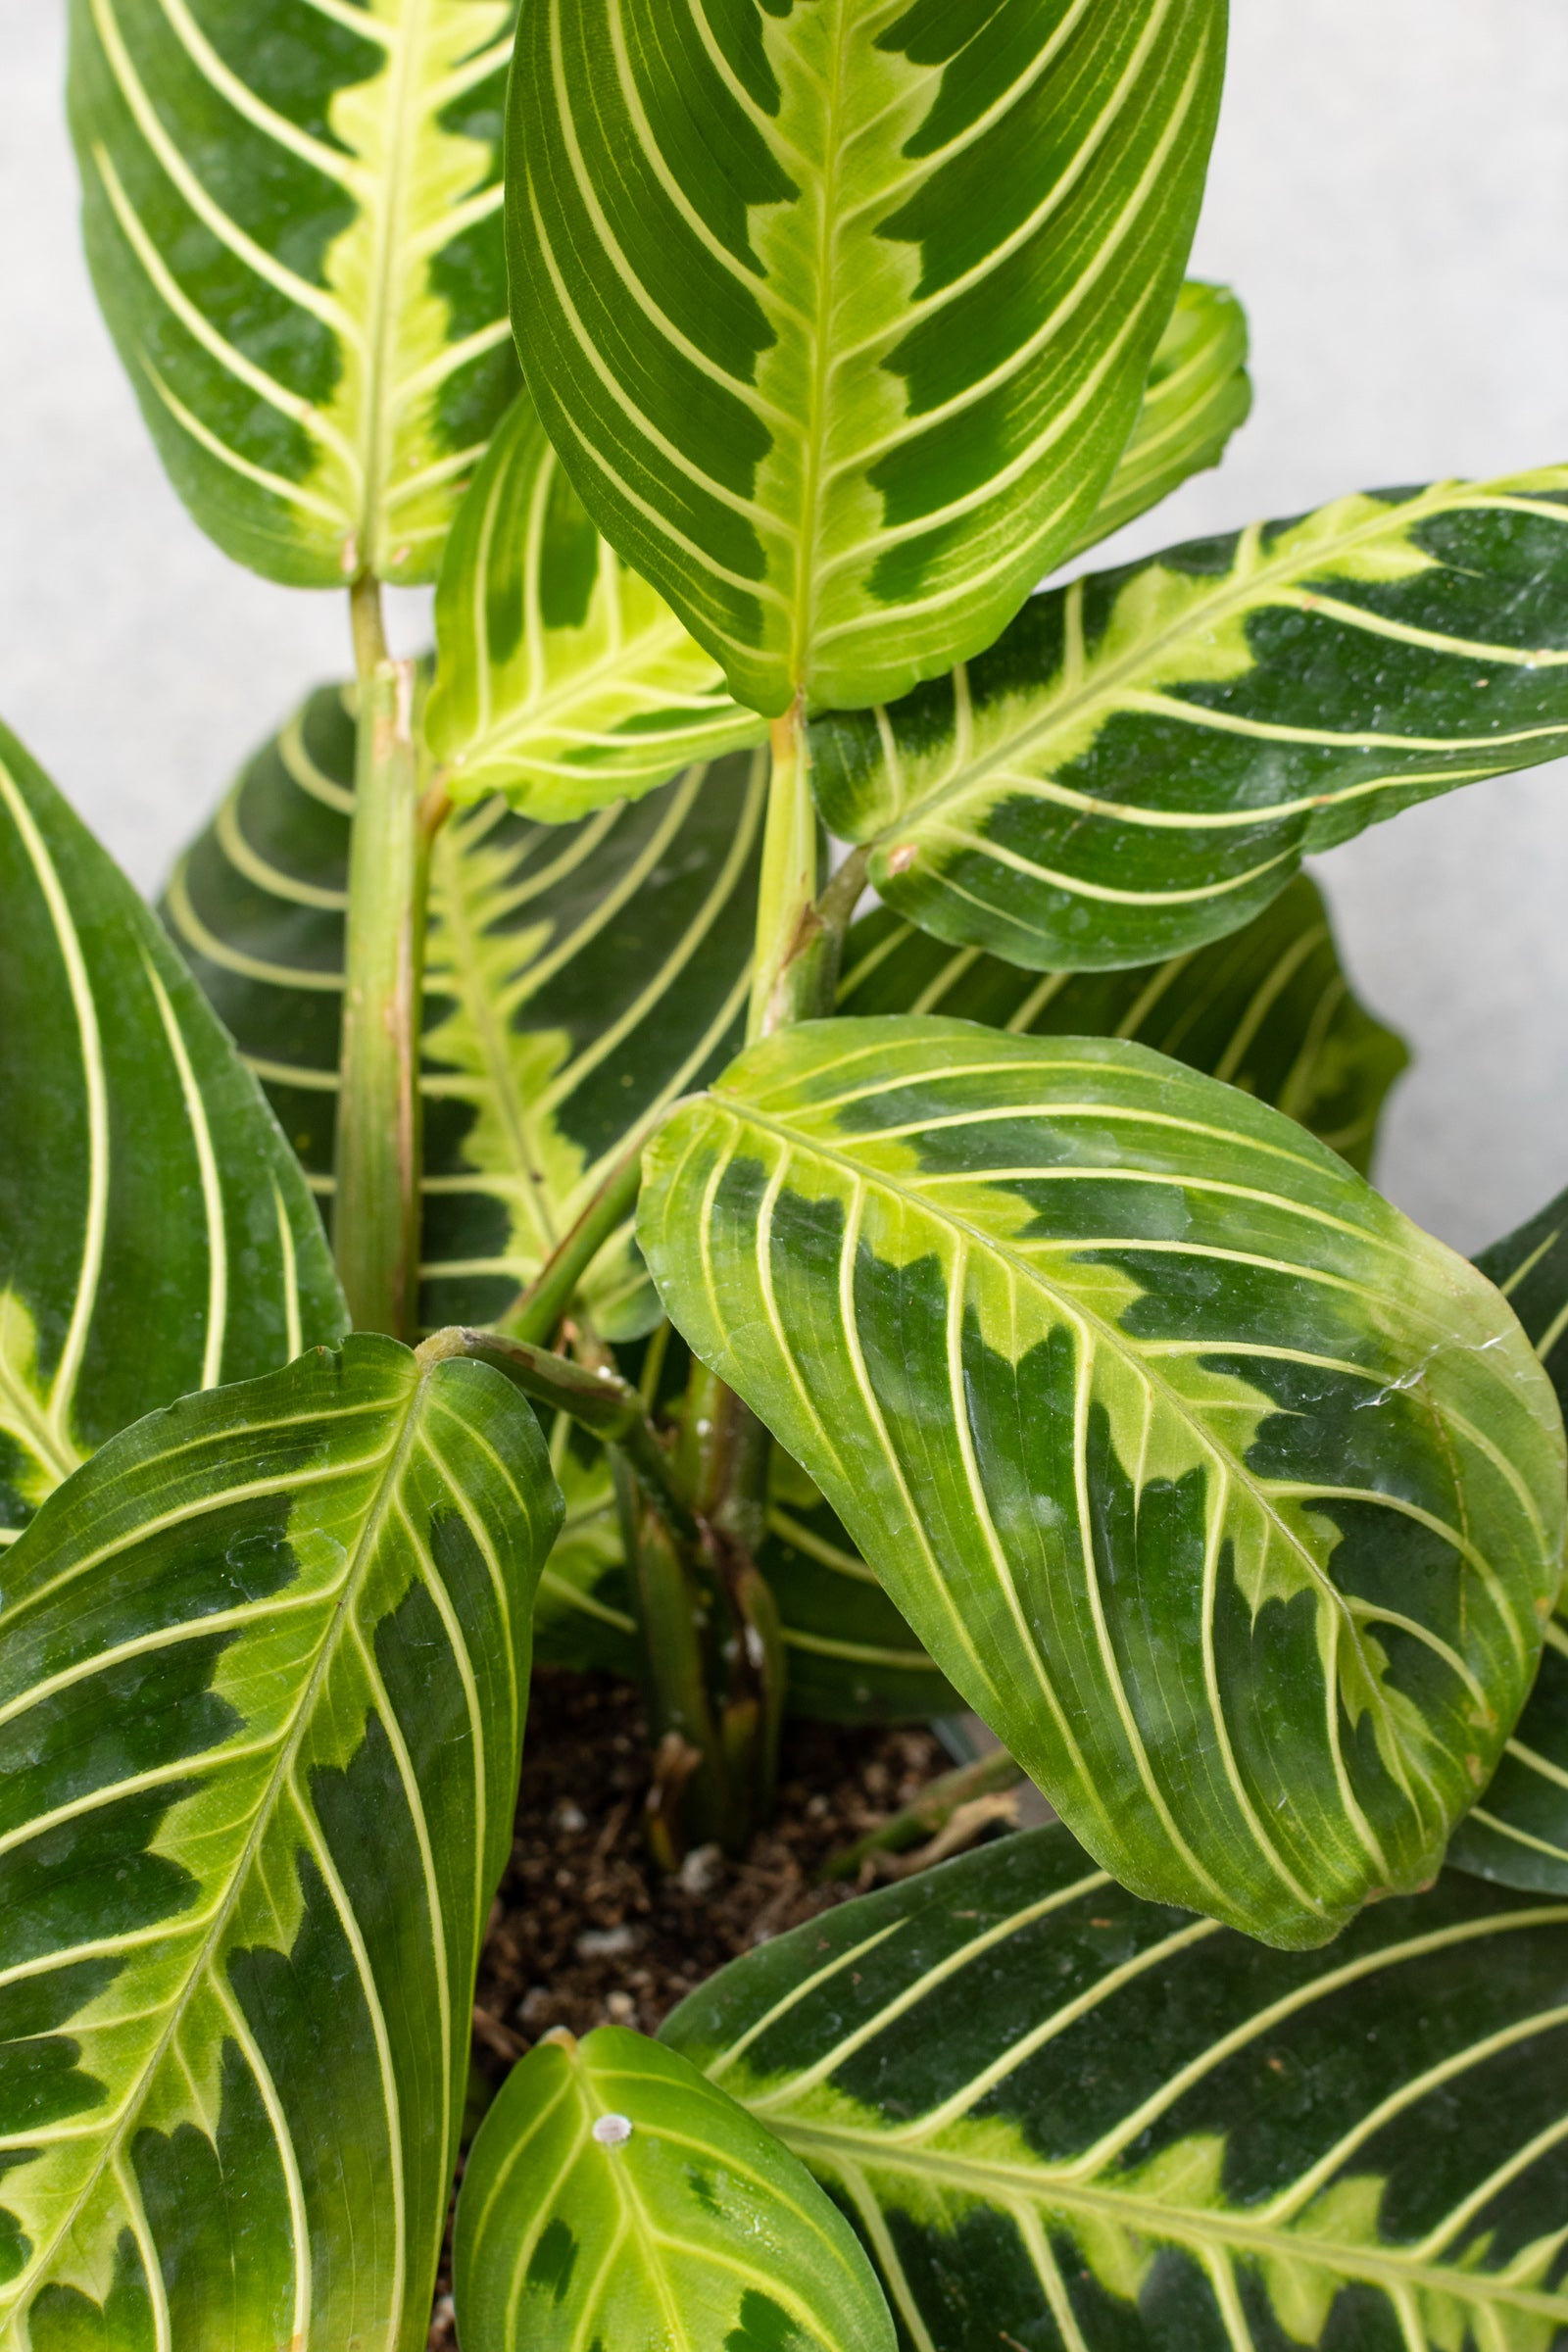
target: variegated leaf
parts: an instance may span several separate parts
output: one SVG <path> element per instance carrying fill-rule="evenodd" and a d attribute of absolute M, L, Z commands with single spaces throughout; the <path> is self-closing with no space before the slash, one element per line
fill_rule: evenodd
<path fill-rule="evenodd" d="M 136 2352 L 344 2352 L 351 2346 L 422 2347 L 462 2112 L 478 1940 L 509 1843 L 527 1684 L 532 1591 L 561 1509 L 531 1409 L 498 1373 L 458 1359 L 427 1367 L 390 1341 L 358 1337 L 260 1381 L 181 1401 L 116 1438 L 48 1501 L 8 1557 L 0 1642 L 0 2345 L 47 2352 L 92 2344 Z"/>
<path fill-rule="evenodd" d="M 1384 1099 L 1409 1057 L 1402 1042 L 1357 1003 L 1338 957 L 1327 909 L 1317 887 L 1303 875 L 1294 879 L 1264 912 L 1227 939 L 1153 965 L 1102 973 L 1033 973 L 972 949 L 955 949 L 883 908 L 856 923 L 847 943 L 838 1003 L 845 1014 L 935 1013 L 971 1019 L 1019 1035 L 1115 1037 L 1136 1040 L 1280 1107 L 1367 1174 Z"/>
<path fill-rule="evenodd" d="M 795 696 L 855 708 L 897 693 L 989 644 L 1035 582 L 1082 536 L 1133 430 L 1151 364 L 1174 304 L 1200 193 L 1223 70 L 1225 0 L 786 0 L 714 7 L 692 0 L 540 0 L 523 12 L 512 95 L 508 236 L 513 299 L 529 384 L 551 437 L 600 527 L 717 657 L 736 698 L 771 714 Z"/>
<path fill-rule="evenodd" d="M 714 659 L 695 642 L 656 591 L 620 562 L 593 525 L 552 449 L 526 393 L 522 393 L 498 431 L 449 540 L 436 601 L 437 674 L 425 714 L 426 739 L 448 794 L 466 804 L 499 792 L 520 812 L 552 824 L 572 821 L 621 797 L 637 797 L 689 765 L 765 739 L 765 723 L 731 701 Z"/>
<path fill-rule="evenodd" d="M 1376 1905 L 1320 1954 L 1281 1956 L 1179 1912 L 1139 1903 L 1105 1880 L 1058 1827 L 1014 1838 L 832 1912 L 733 1964 L 694 1994 L 664 2027 L 665 2037 L 801 2156 L 858 2225 L 881 2275 L 907 2352 L 1551 2352 L 1568 2334 L 1568 1909 L 1446 1875 L 1431 1894 Z"/>
<path fill-rule="evenodd" d="M 426 980 L 424 1317 L 428 1325 L 500 1321 L 613 1162 L 672 1100 L 724 1064 L 743 1033 L 764 779 L 754 760 L 737 757 L 688 773 L 632 807 L 611 807 L 570 829 L 523 821 L 495 800 L 456 813 L 434 845 Z M 178 865 L 165 904 L 172 934 L 270 1097 L 320 1199 L 330 1200 L 342 976 L 344 886 L 353 793 L 354 732 L 339 691 L 322 688 L 246 768 L 217 818 Z M 597 1327 L 611 1339 L 648 1329 L 659 1313 L 626 1233 L 603 1251 L 584 1289 Z"/>
<path fill-rule="evenodd" d="M 1556 1401 L 1505 1301 L 1473 1268 L 1408 1223 L 1333 1153 L 1274 1108 L 1124 1041 L 1020 1039 L 959 1021 L 908 1017 L 807 1023 L 764 1040 L 664 1125 L 648 1150 L 638 1236 L 672 1321 L 811 1475 L 933 1657 L 1101 1860 L 1137 1892 L 1184 1902 L 1287 1947 L 1321 1943 L 1371 1894 L 1421 1886 L 1495 1762 L 1532 1683 L 1562 1568 L 1564 1442 Z"/>
<path fill-rule="evenodd" d="M 1403 1044 L 1358 1005 L 1340 967 L 1324 904 L 1313 882 L 1299 875 L 1262 915 L 1234 938 L 1162 966 L 1104 975 L 1029 975 L 994 957 L 949 948 L 881 908 L 855 925 L 848 940 L 838 1007 L 847 1015 L 902 1012 L 957 1014 L 1017 1034 L 1132 1037 L 1280 1106 L 1366 1174 L 1383 1099 L 1407 1057 Z M 763 1565 L 784 1612 L 791 1711 L 817 1719 L 930 1717 L 956 1705 L 950 1686 L 939 1676 L 810 1481 L 778 1450 Z"/>
<path fill-rule="evenodd" d="M 603 1671 L 635 1680 L 642 1670 L 642 1656 L 626 1567 L 613 1479 L 605 1447 L 562 1413 L 551 1425 L 550 1456 L 565 1506 L 562 1530 L 541 1577 L 534 1621 L 535 1654 L 539 1662 L 583 1671 Z"/>
<path fill-rule="evenodd" d="M 1568 1192 L 1564 1192 L 1510 1235 L 1484 1250 L 1475 1261 L 1510 1301 L 1557 1394 L 1560 1404 L 1568 1411 Z"/>
<path fill-rule="evenodd" d="M 433 578 L 456 502 L 518 380 L 507 312 L 501 211 L 501 112 L 516 0 L 72 0 L 71 115 L 82 178 L 87 248 L 99 299 L 171 479 L 199 523 L 229 554 L 270 577 L 295 586 L 331 586 L 365 569 L 403 583 Z"/>
<path fill-rule="evenodd" d="M 1247 369 L 1249 335 L 1245 311 L 1228 289 L 1199 281 L 1186 282 L 1155 355 L 1134 433 L 1091 520 L 1067 556 L 1075 555 L 1112 534 L 1160 502 L 1195 473 L 1218 464 L 1233 433 L 1248 419 L 1253 395 Z"/>
<path fill-rule="evenodd" d="M 1503 1885 L 1568 1896 L 1568 1632 L 1559 1613 L 1547 1623 L 1541 1665 L 1531 1695 L 1495 1773 L 1476 1805 L 1460 1822 L 1447 1853 L 1454 1866 Z"/>
<path fill-rule="evenodd" d="M 847 1015 L 904 1012 L 956 1014 L 1022 1035 L 1129 1036 L 1280 1106 L 1366 1174 L 1383 1099 L 1407 1057 L 1403 1044 L 1359 1006 L 1338 962 L 1326 908 L 1314 883 L 1299 875 L 1265 912 L 1234 938 L 1157 967 L 1101 975 L 1030 975 L 999 959 L 948 947 L 881 908 L 856 924 L 847 943 L 838 1008 Z M 784 1614 L 791 1711 L 817 1719 L 926 1717 L 948 1711 L 956 1701 L 808 1479 L 778 1450 L 763 1564 Z"/>
<path fill-rule="evenodd" d="M 1448 1853 L 1453 1864 L 1503 1884 L 1568 1895 L 1568 1633 L 1560 1612 L 1547 1626 L 1544 1650 L 1534 1690 L 1496 1773 L 1478 1804 L 1460 1825 Z M 1568 1197 L 1566 1192 L 1510 1235 L 1482 1253 L 1477 1262 L 1512 1304 L 1563 1404 L 1568 1400 Z"/>
<path fill-rule="evenodd" d="M 806 1474 L 780 1447 L 774 1447 L 764 1536 L 759 1561 L 778 1602 L 787 1665 L 786 1706 L 792 1717 L 838 1723 L 918 1721 L 957 1711 L 961 1702 L 856 1548 L 842 1522 Z"/>
<path fill-rule="evenodd" d="M 728 762 L 568 831 L 523 823 L 495 802 L 454 817 L 436 855 L 428 981 L 438 1008 L 426 1058 L 425 1319 L 480 1324 L 502 1316 L 539 1264 L 545 1229 L 558 1236 L 612 1158 L 682 1090 L 720 1069 L 740 1043 L 751 950 L 761 785 L 741 762 Z M 325 1205 L 330 1203 L 346 862 L 354 766 L 354 731 L 338 689 L 321 689 L 250 763 L 215 821 L 176 869 L 165 907 L 176 941 L 263 1081 Z M 797 1709 L 843 1719 L 925 1716 L 952 1701 L 948 1688 L 847 1544 L 831 1511 L 796 1485 L 771 1527 L 763 1564 L 783 1598 Z M 551 1442 L 567 1519 L 539 1586 L 537 1653 L 555 1663 L 632 1673 L 638 1657 L 612 1481 L 602 1447 L 573 1445 L 564 1419 Z M 623 1239 L 603 1256 L 586 1291 L 597 1326 L 612 1337 L 647 1326 L 658 1305 Z"/>
<path fill-rule="evenodd" d="M 991 652 L 887 710 L 830 713 L 811 728 L 817 794 L 832 831 L 872 848 L 870 878 L 890 906 L 935 935 L 1036 968 L 1102 968 L 1165 958 L 1239 928 L 1279 893 L 1306 852 L 1327 848 L 1414 804 L 1474 781 L 1558 757 L 1568 746 L 1568 466 L 1494 481 L 1343 499 L 1308 516 L 1192 545 L 1034 597 Z"/>
<path fill-rule="evenodd" d="M 612 2025 L 577 2042 L 560 2035 L 536 2047 L 509 2074 L 468 2157 L 456 2224 L 453 2284 L 464 2352 L 576 2352 L 589 2345 L 643 2352 L 896 2352 L 893 2325 L 877 2279 L 854 2233 L 797 2157 L 672 2049 Z"/>
<path fill-rule="evenodd" d="M 310 1342 L 338 1338 L 346 1317 L 317 1214 L 272 1116 L 154 918 L 19 744 L 0 728 L 0 1545 L 11 1544 L 42 1499 L 108 1437 L 180 1394 L 272 1370 Z"/>

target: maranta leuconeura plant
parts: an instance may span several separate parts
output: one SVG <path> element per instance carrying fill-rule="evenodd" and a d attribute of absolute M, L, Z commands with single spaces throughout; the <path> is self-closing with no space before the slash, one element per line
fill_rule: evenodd
<path fill-rule="evenodd" d="M 1405 1049 L 1351 992 L 1308 857 L 1422 801 L 1568 752 L 1568 466 L 1368 493 L 1106 569 L 1093 548 L 1220 456 L 1250 405 L 1241 303 L 1186 274 L 1225 70 L 1225 0 L 71 0 L 70 104 L 94 284 L 151 433 L 194 522 L 268 580 L 345 596 L 345 677 L 279 681 L 280 724 L 145 909 L 20 744 L 0 755 L 0 2344 L 9 2352 L 411 2352 L 423 2343 L 465 2122 L 473 1973 L 511 1833 L 533 1659 L 640 1680 L 656 1750 L 647 1829 L 660 1864 L 766 1819 L 782 1723 L 982 1718 L 1060 1817 L 843 1905 L 719 1972 L 650 2040 L 615 2028 L 532 2050 L 507 2080 L 466 2156 L 452 2274 L 463 2352 L 1148 2352 L 1177 2344 L 1249 2352 L 1544 2352 L 1568 2339 L 1568 1639 L 1561 1622 L 1568 1215 L 1560 1201 L 1468 1265 L 1372 1189 L 1377 1117 Z M 388 654 L 381 588 L 435 584 L 429 657 Z"/>

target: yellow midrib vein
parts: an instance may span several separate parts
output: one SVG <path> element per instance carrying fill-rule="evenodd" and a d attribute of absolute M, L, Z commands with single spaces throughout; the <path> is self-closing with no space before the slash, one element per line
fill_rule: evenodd
<path fill-rule="evenodd" d="M 1389 507 L 1322 545 L 1236 572 L 1212 595 L 1104 665 L 1079 685 L 1069 686 L 1035 722 L 1005 732 L 993 750 L 971 760 L 957 776 L 949 775 L 909 803 L 875 838 L 891 838 L 919 824 L 930 811 L 973 791 L 993 768 L 1093 715 L 1102 705 L 1113 704 L 1121 690 L 1184 641 L 1211 635 L 1227 621 L 1268 603 L 1270 590 L 1291 587 L 1319 576 L 1342 577 L 1330 567 L 1367 542 L 1392 538 L 1405 539 L 1417 522 L 1470 506 L 1488 506 L 1487 485 L 1441 484 L 1400 506 Z M 1069 598 L 1083 595 L 1084 580 L 1077 579 L 1063 593 Z M 1352 731 L 1343 738 L 1349 749 L 1362 739 Z M 1428 566 L 1435 571 L 1446 568 L 1434 557 Z M 1260 808 L 1253 815 L 1260 819 L 1271 812 Z M 1148 568 L 1158 568 L 1157 557 Z"/>
<path fill-rule="evenodd" d="M 184 2016 L 195 1985 L 212 1965 L 275 1813 L 279 1793 L 291 1774 L 325 1675 L 338 1650 L 347 1615 L 363 1582 L 363 1567 L 373 1550 L 412 1447 L 429 1374 L 422 1375 L 405 1399 L 403 1425 L 390 1447 L 381 1485 L 356 1543 L 354 1560 L 323 1636 L 318 1657 L 297 1700 L 289 1726 L 279 1743 L 277 1761 L 259 1798 L 245 1843 L 233 1866 L 227 1888 L 169 2008 L 169 2021 L 118 2112 L 114 2125 L 76 2196 L 16 2279 L 8 2282 L 13 2309 L 38 2279 L 51 2255 L 69 2233 L 106 2170 L 114 2165 Z"/>
<path fill-rule="evenodd" d="M 864 2176 L 905 2172 L 997 2204 L 1076 2213 L 1112 2222 L 1141 2236 L 1242 2251 L 1338 2273 L 1394 2290 L 1415 2286 L 1452 2298 L 1498 2304 L 1568 2323 L 1568 2294 L 1542 2293 L 1487 2273 L 1412 2260 L 1396 2250 L 1358 2247 L 1308 2231 L 1294 2231 L 1253 2222 L 1243 2212 L 1197 2208 L 1126 2191 L 1085 2185 L 1042 2163 L 1038 2170 L 1002 2162 L 915 2150 L 839 2127 L 799 2124 L 773 2112 L 768 2125 L 805 2161 L 816 2149 L 831 2163 L 840 2156 Z"/>

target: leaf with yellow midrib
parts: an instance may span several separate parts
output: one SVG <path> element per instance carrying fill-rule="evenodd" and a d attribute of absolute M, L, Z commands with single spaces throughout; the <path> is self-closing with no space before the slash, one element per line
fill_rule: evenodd
<path fill-rule="evenodd" d="M 1568 1908 L 1446 1874 L 1431 1893 L 1375 1905 L 1325 1951 L 1288 1956 L 1121 1891 L 1056 1828 L 1024 1834 L 832 1912 L 733 1964 L 683 2002 L 662 2034 L 801 2157 L 855 2221 L 913 2352 L 976 2340 L 1099 2352 L 1153 2352 L 1172 2343 L 1330 2348 L 1385 2342 L 1423 2352 L 1487 2343 L 1501 2352 L 1548 2352 L 1568 2328 L 1568 2128 L 1562 2087 L 1568 2043 Z"/>

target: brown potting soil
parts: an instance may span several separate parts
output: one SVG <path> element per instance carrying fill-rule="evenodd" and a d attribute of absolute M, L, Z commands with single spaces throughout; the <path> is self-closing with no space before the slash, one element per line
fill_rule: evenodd
<path fill-rule="evenodd" d="M 662 1877 L 649 1860 L 641 1830 L 650 1755 L 639 1695 L 624 1682 L 545 1669 L 535 1675 L 511 1858 L 493 1910 L 480 1965 L 474 2017 L 471 2117 L 475 2118 L 513 2063 L 554 2026 L 581 2034 L 604 2023 L 618 2023 L 652 2034 L 681 1998 L 726 1962 L 859 1890 L 855 1883 L 819 1886 L 816 1876 L 826 1859 L 913 1798 L 953 1761 L 928 1730 L 797 1724 L 785 1728 L 777 1815 L 739 1858 L 707 1847 L 688 1857 L 678 1877 Z M 443 2259 L 428 2352 L 452 2352 L 455 2345 L 447 2256 Z"/>

